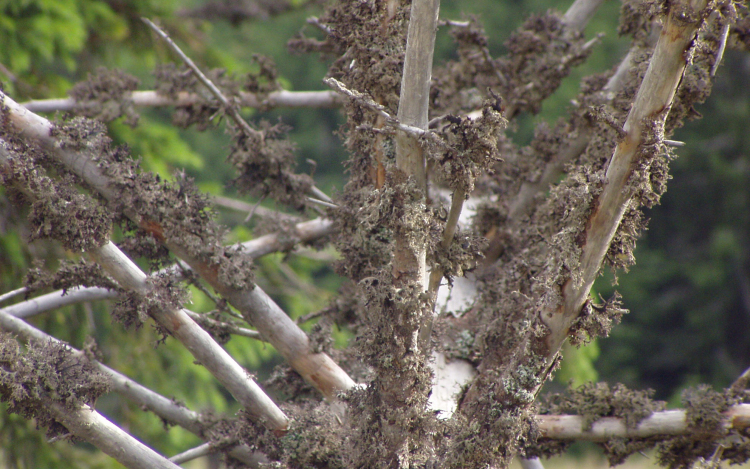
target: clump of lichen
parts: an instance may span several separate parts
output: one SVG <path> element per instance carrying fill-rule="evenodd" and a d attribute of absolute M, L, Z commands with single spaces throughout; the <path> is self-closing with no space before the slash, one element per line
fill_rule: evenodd
<path fill-rule="evenodd" d="M 732 405 L 737 403 L 737 399 L 728 392 L 718 392 L 705 385 L 701 385 L 695 388 L 686 389 L 682 395 L 682 402 L 686 412 L 685 418 L 688 425 L 685 435 L 666 441 L 658 446 L 658 458 L 661 465 L 671 468 L 689 468 L 697 458 L 710 458 L 717 450 L 729 433 L 729 429 L 724 424 L 726 418 L 722 414 Z M 747 455 L 747 438 L 741 446 L 739 441 L 731 442 L 731 438 L 728 445 L 732 450 L 726 456 L 731 457 L 738 457 L 741 452 Z M 738 451 L 744 446 L 744 451 Z"/>
<path fill-rule="evenodd" d="M 217 225 L 207 196 L 199 191 L 190 178 L 180 177 L 173 182 L 163 180 L 157 175 L 139 170 L 138 162 L 130 158 L 126 148 L 111 148 L 111 141 L 105 134 L 102 124 L 82 118 L 75 118 L 70 121 L 56 125 L 53 133 L 63 149 L 87 152 L 107 180 L 107 187 L 100 186 L 101 182 L 94 182 L 94 190 L 106 198 L 109 212 L 117 215 L 122 223 L 127 218 L 137 223 L 140 228 L 160 243 L 178 251 L 178 255 L 189 257 L 213 270 L 216 277 L 222 284 L 236 288 L 245 288 L 252 284 L 252 260 L 239 249 L 223 246 L 224 229 Z M 131 229 L 132 225 L 126 224 L 126 229 Z"/>
<path fill-rule="evenodd" d="M 25 285 L 29 292 L 33 292 L 39 290 L 48 288 L 57 289 L 62 289 L 64 294 L 69 289 L 76 286 L 91 287 L 101 287 L 110 289 L 114 289 L 118 288 L 116 283 L 111 280 L 104 272 L 99 265 L 88 262 L 84 260 L 74 261 L 63 260 L 55 273 L 50 273 L 41 268 L 40 262 L 35 262 L 35 267 L 30 269 L 26 274 Z"/>
<path fill-rule="evenodd" d="M 293 143 L 285 137 L 289 128 L 281 123 L 273 125 L 261 121 L 260 130 L 250 133 L 238 128 L 233 128 L 233 141 L 227 161 L 234 167 L 239 175 L 231 183 L 242 193 L 247 193 L 260 198 L 268 197 L 302 211 L 307 205 L 306 194 L 313 185 L 313 179 L 308 175 L 294 173 L 295 159 Z"/>
<path fill-rule="evenodd" d="M 590 299 L 585 303 L 580 313 L 571 326 L 568 335 L 570 343 L 577 346 L 588 343 L 596 337 L 607 337 L 613 326 L 619 323 L 623 314 L 627 314 L 628 310 L 622 308 L 621 297 L 616 291 L 613 297 L 598 304 L 594 304 Z"/>
<path fill-rule="evenodd" d="M 47 427 L 47 434 L 49 438 L 67 434 L 67 430 L 55 419 L 55 412 L 51 406 L 60 406 L 63 412 L 79 411 L 83 404 L 94 407 L 98 398 L 109 391 L 109 381 L 97 368 L 82 355 L 73 355 L 67 346 L 58 342 L 29 342 L 24 353 L 16 340 L 9 334 L 0 332 L 0 367 L 3 371 L 0 375 L 0 400 L 7 403 L 9 412 L 18 414 L 27 419 L 35 419 L 39 427 Z"/>
<path fill-rule="evenodd" d="M 148 290 L 145 295 L 139 292 L 129 291 L 121 295 L 112 312 L 113 317 L 120 322 L 127 328 L 132 327 L 139 328 L 148 318 L 162 311 L 170 311 L 181 308 L 188 298 L 188 292 L 174 275 L 162 274 L 156 274 L 148 278 Z M 162 327 L 157 327 L 163 338 L 170 334 Z"/>
<path fill-rule="evenodd" d="M 468 195 L 474 190 L 474 185 L 477 178 L 491 169 L 495 164 L 501 160 L 497 147 L 497 134 L 508 124 L 502 117 L 501 99 L 497 96 L 493 96 L 483 102 L 481 117 L 475 120 L 453 116 L 446 117 L 450 124 L 441 131 L 447 145 L 445 151 L 435 153 L 433 157 L 442 179 L 450 188 Z"/>
<path fill-rule="evenodd" d="M 77 84 L 70 90 L 69 94 L 76 102 L 75 113 L 86 117 L 98 119 L 104 122 L 110 122 L 124 115 L 125 123 L 133 127 L 137 125 L 139 118 L 139 114 L 135 111 L 130 93 L 138 88 L 140 81 L 136 78 L 118 69 L 110 70 L 100 66 L 93 74 L 89 74 L 87 80 Z"/>
<path fill-rule="evenodd" d="M 75 189 L 73 177 L 65 176 L 59 179 L 51 179 L 39 165 L 39 161 L 46 158 L 42 151 L 19 141 L 10 134 L 5 136 L 9 141 L 6 147 L 9 156 L 0 175 L 0 182 L 12 191 L 12 196 L 21 201 L 29 203 L 31 207 L 28 217 L 30 225 L 30 241 L 41 239 L 54 239 L 60 242 L 65 248 L 75 252 L 83 252 L 103 245 L 108 241 L 113 217 L 105 207 Z"/>

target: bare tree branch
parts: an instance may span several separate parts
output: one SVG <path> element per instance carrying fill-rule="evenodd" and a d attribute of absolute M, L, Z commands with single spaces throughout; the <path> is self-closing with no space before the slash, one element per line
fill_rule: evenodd
<path fill-rule="evenodd" d="M 580 262 L 580 281 L 569 280 L 563 288 L 565 303 L 563 308 L 542 312 L 542 319 L 550 327 L 551 333 L 548 339 L 548 358 L 555 354 L 565 337 L 571 324 L 580 313 L 615 233 L 633 195 L 633 190 L 627 185 L 644 145 L 651 145 L 660 143 L 644 141 L 649 125 L 663 126 L 674 96 L 686 66 L 685 52 L 690 46 L 703 19 L 699 16 L 706 5 L 705 0 L 689 0 L 672 5 L 647 71 L 624 126 L 626 135 L 618 144 L 607 169 L 605 187 L 589 220 L 583 251 Z"/>
<path fill-rule="evenodd" d="M 238 105 L 243 107 L 256 108 L 262 107 L 311 108 L 333 108 L 341 106 L 341 99 L 334 91 L 295 91 L 279 90 L 262 97 L 252 93 L 241 91 L 239 95 Z M 182 91 L 177 94 L 177 100 L 153 91 L 145 90 L 125 94 L 124 98 L 132 102 L 134 106 L 145 107 L 165 107 L 172 106 L 177 107 L 193 105 L 203 101 L 202 97 L 196 94 Z M 85 102 L 79 102 L 72 98 L 57 98 L 55 99 L 47 99 L 33 100 L 22 103 L 29 111 L 37 113 L 48 113 L 72 111 L 81 106 L 86 106 Z"/>
<path fill-rule="evenodd" d="M 684 435 L 688 433 L 689 427 L 684 410 L 668 410 L 660 412 L 656 412 L 644 419 L 634 428 L 627 428 L 623 419 L 612 417 L 604 417 L 594 422 L 590 429 L 586 429 L 585 419 L 579 416 L 567 415 L 541 415 L 537 416 L 541 437 L 557 440 L 573 440 L 602 442 L 617 438 L 644 438 L 660 435 Z M 724 428 L 743 431 L 750 427 L 750 404 L 736 404 L 724 413 Z"/>
<path fill-rule="evenodd" d="M 193 321 L 183 309 L 164 306 L 151 311 L 152 318 L 167 330 L 189 350 L 202 365 L 206 367 L 251 414 L 271 430 L 280 433 L 286 432 L 289 422 L 288 418 L 249 376 L 246 371 L 233 360 L 231 356 L 212 339 L 210 335 Z M 103 246 L 91 248 L 88 254 L 123 288 L 145 296 L 153 289 L 147 281 L 147 276 L 123 253 L 111 241 L 107 241 Z M 5 164 L 8 158 L 6 144 L 0 139 L 0 164 Z"/>
<path fill-rule="evenodd" d="M 205 443 L 193 448 L 187 450 L 168 459 L 175 464 L 183 464 L 186 462 L 211 454 L 217 450 L 209 443 Z"/>
<path fill-rule="evenodd" d="M 47 403 L 48 409 L 60 423 L 64 425 L 71 433 L 95 446 L 128 468 L 137 469 L 147 468 L 166 469 L 180 469 L 177 465 L 171 462 L 141 443 L 105 418 L 89 406 L 83 405 L 79 410 L 71 412 L 50 398 Z"/>
<path fill-rule="evenodd" d="M 111 389 L 135 403 L 142 409 L 148 410 L 168 422 L 179 426 L 198 436 L 203 436 L 204 427 L 199 414 L 178 403 L 151 390 L 122 374 L 97 361 L 91 360 L 110 380 Z M 57 339 L 21 320 L 10 316 L 0 309 L 0 328 L 18 335 L 26 341 L 33 339 L 42 342 L 48 342 L 63 343 Z M 243 462 L 250 463 L 255 460 L 247 447 L 241 445 L 231 450 L 230 455 Z M 83 352 L 65 344 L 70 353 L 76 355 L 83 355 Z"/>
<path fill-rule="evenodd" d="M 311 352 L 308 337 L 275 302 L 257 286 L 251 289 L 241 289 L 222 281 L 215 268 L 193 255 L 188 247 L 173 240 L 163 239 L 164 244 L 176 255 L 182 259 L 217 291 L 242 313 L 246 320 L 256 328 L 282 355 L 301 376 L 316 387 L 329 399 L 335 399 L 338 393 L 354 386 L 354 382 L 327 354 Z M 0 94 L 3 98 L 11 123 L 26 137 L 35 139 L 44 145 L 54 157 L 108 200 L 118 200 L 120 195 L 97 165 L 92 162 L 89 155 L 60 148 L 50 134 L 52 126 L 47 120 L 26 110 L 4 94 Z M 136 223 L 152 229 L 155 221 L 146 219 L 136 212 L 133 207 L 126 207 L 125 214 Z"/>

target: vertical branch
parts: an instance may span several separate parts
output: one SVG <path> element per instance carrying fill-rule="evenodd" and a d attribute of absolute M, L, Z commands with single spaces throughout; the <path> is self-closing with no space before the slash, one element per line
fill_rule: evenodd
<path fill-rule="evenodd" d="M 435 38 L 439 8 L 439 0 L 416 0 L 412 3 L 398 112 L 399 121 L 403 124 L 423 129 L 427 129 L 429 96 Z M 426 262 L 426 246 L 411 246 L 406 238 L 405 233 L 397 233 L 393 267 L 396 280 L 414 280 L 422 284 L 423 289 L 427 289 Z M 420 144 L 414 138 L 403 133 L 399 133 L 396 138 L 396 164 L 398 169 L 414 179 L 421 191 L 423 200 L 426 194 L 425 158 Z"/>

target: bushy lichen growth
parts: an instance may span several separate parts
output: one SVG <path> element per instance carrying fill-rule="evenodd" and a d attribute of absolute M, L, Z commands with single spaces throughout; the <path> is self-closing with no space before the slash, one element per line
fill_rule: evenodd
<path fill-rule="evenodd" d="M 104 122 L 109 122 L 126 115 L 125 123 L 131 126 L 136 126 L 140 117 L 134 108 L 130 92 L 135 91 L 140 83 L 138 79 L 118 69 L 110 70 L 100 66 L 94 73 L 89 75 L 86 81 L 80 82 L 73 87 L 69 93 L 72 98 L 76 100 L 76 114 L 91 118 L 99 119 Z"/>
<path fill-rule="evenodd" d="M 39 427 L 47 427 L 47 435 L 51 438 L 69 433 L 54 417 L 54 412 L 50 410 L 50 405 L 60 405 L 65 412 L 78 410 L 85 404 L 94 407 L 98 398 L 109 391 L 109 380 L 90 362 L 83 355 L 74 355 L 64 344 L 55 342 L 30 342 L 24 351 L 10 334 L 0 332 L 0 400 L 7 403 L 9 412 L 18 414 L 28 419 L 35 419 Z"/>
<path fill-rule="evenodd" d="M 63 260 L 58 269 L 53 273 L 48 272 L 41 267 L 41 263 L 36 263 L 34 268 L 30 269 L 27 273 L 25 280 L 25 285 L 29 292 L 32 292 L 48 288 L 63 290 L 63 294 L 69 289 L 76 286 L 91 287 L 96 286 L 111 289 L 117 289 L 118 287 L 116 283 L 106 275 L 100 266 L 83 260 L 77 261 L 69 261 Z"/>

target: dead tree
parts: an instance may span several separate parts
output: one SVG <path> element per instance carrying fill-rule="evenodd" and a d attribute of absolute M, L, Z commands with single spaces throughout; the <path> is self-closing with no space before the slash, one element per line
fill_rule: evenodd
<path fill-rule="evenodd" d="M 162 68 L 159 90 L 139 92 L 124 73 L 102 71 L 74 89 L 71 98 L 18 103 L 3 94 L 0 158 L 2 183 L 17 203 L 30 205 L 29 225 L 34 237 L 54 239 L 86 260 L 63 268 L 43 285 L 62 285 L 66 290 L 32 298 L 0 309 L 0 326 L 27 344 L 24 353 L 12 336 L 4 335 L 0 392 L 12 409 L 49 427 L 50 434 L 71 434 L 92 443 L 128 467 L 174 467 L 174 463 L 217 450 L 250 465 L 269 460 L 283 467 L 504 467 L 517 455 L 528 464 L 576 439 L 602 442 L 613 462 L 658 443 L 663 464 L 678 467 L 712 456 L 738 462 L 747 452 L 748 404 L 743 404 L 745 379 L 723 394 L 700 388 L 689 396 L 687 410 L 667 411 L 645 393 L 593 384 L 539 407 L 538 392 L 558 366 L 564 340 L 577 345 L 607 334 L 624 312 L 618 297 L 599 301 L 589 291 L 603 267 L 623 268 L 633 263 L 635 240 L 645 224 L 641 208 L 654 206 L 664 192 L 676 142 L 668 137 L 710 93 L 711 81 L 726 45 L 747 49 L 747 8 L 730 1 L 683 0 L 623 5 L 622 30 L 633 37 L 631 49 L 617 68 L 586 79 L 566 121 L 553 128 L 540 128 L 528 148 L 519 148 L 504 134 L 507 123 L 522 113 L 537 112 L 571 69 L 584 61 L 597 40 L 585 41 L 582 31 L 601 1 L 577 0 L 563 15 L 552 12 L 531 17 L 507 40 L 508 55 L 492 58 L 484 32 L 476 22 L 439 21 L 439 0 L 335 2 L 312 22 L 327 34 L 323 41 L 297 38 L 290 47 L 335 56 L 325 81 L 332 91 L 294 93 L 271 86 L 241 86 L 215 72 L 202 72 L 159 27 L 147 20 L 156 37 L 167 42 L 187 69 Z M 182 123 L 204 125 L 220 112 L 233 139 L 228 162 L 239 171 L 235 183 L 241 191 L 275 199 L 294 208 L 326 207 L 322 216 L 236 246 L 227 246 L 211 213 L 213 203 L 187 180 L 168 183 L 144 171 L 120 148 L 113 147 L 100 120 L 134 116 L 138 106 L 173 106 Z M 127 325 L 153 319 L 162 334 L 179 340 L 243 407 L 240 417 L 207 420 L 23 322 L 23 318 L 72 303 L 119 297 L 114 315 Z M 252 279 L 252 263 L 257 257 L 321 239 L 331 241 L 343 256 L 335 268 L 349 282 L 322 318 L 351 328 L 358 336 L 343 365 L 319 348 Z M 341 107 L 346 114 L 345 143 L 350 153 L 348 184 L 333 201 L 309 177 L 293 173 L 293 153 L 279 127 L 244 121 L 238 107 Z M 98 396 L 111 390 L 205 439 L 207 444 L 168 461 L 93 411 Z M 214 339 L 231 333 L 268 341 L 299 376 L 320 392 L 317 399 L 291 400 L 281 409 Z M 238 311 L 251 328 L 185 310 L 182 281 L 195 279 Z M 172 254 L 175 264 L 146 274 L 111 239 L 112 225 L 131 226 L 139 256 Z M 435 33 L 447 27 L 457 42 L 458 58 L 433 71 Z M 84 116 L 53 123 L 38 114 L 62 109 Z M 443 298 L 449 289 L 468 306 L 457 307 Z"/>

